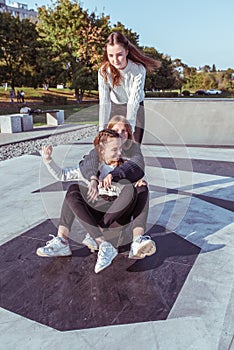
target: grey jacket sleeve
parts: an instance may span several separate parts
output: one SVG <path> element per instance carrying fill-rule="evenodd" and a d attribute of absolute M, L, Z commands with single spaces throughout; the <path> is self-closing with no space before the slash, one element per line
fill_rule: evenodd
<path fill-rule="evenodd" d="M 88 154 L 84 156 L 84 158 L 80 161 L 79 166 L 80 170 L 82 175 L 85 179 L 90 180 L 91 176 L 97 176 L 98 178 L 99 166 L 99 158 L 98 154 L 95 149 L 92 149 Z"/>
<path fill-rule="evenodd" d="M 55 160 L 52 160 L 48 162 L 45 162 L 45 164 L 48 170 L 55 179 L 59 181 L 64 181 L 81 180 L 82 178 L 81 172 L 80 171 L 79 166 L 74 167 L 62 168 L 57 165 L 54 161 Z"/>
<path fill-rule="evenodd" d="M 91 176 L 97 176 L 98 178 L 99 159 L 98 155 L 95 149 L 92 149 L 89 153 L 89 154 L 84 156 L 83 160 L 80 161 L 79 165 L 72 167 L 62 168 L 60 167 L 55 163 L 53 159 L 49 162 L 45 162 L 45 164 L 48 170 L 56 180 L 60 181 L 85 180 L 90 180 Z"/>

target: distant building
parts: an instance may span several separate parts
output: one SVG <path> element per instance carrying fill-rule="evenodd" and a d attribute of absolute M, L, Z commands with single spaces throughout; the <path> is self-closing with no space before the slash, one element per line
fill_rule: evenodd
<path fill-rule="evenodd" d="M 21 3 L 17 2 L 10 2 L 6 3 L 6 0 L 0 0 L 0 12 L 7 12 L 11 14 L 12 16 L 16 17 L 18 16 L 21 20 L 27 18 L 33 22 L 35 22 L 37 19 L 37 12 L 32 9 L 28 9 L 28 5 L 26 4 Z"/>

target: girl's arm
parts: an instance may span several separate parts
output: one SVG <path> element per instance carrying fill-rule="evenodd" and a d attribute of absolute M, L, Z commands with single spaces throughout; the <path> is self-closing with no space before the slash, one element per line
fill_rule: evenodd
<path fill-rule="evenodd" d="M 80 171 L 79 166 L 64 168 L 62 168 L 56 164 L 52 158 L 52 153 L 53 149 L 51 145 L 49 146 L 43 146 L 42 149 L 42 155 L 43 161 L 46 166 L 48 170 L 56 180 L 61 181 L 67 181 L 78 180 L 82 179 L 82 176 Z"/>
<path fill-rule="evenodd" d="M 87 156 L 87 164 L 91 167 L 86 169 L 86 178 L 83 177 L 79 167 L 67 168 L 64 169 L 60 167 L 53 161 L 52 156 L 52 146 L 42 146 L 42 154 L 43 160 L 49 171 L 54 177 L 56 180 L 61 181 L 82 180 L 83 181 L 87 179 L 88 187 L 87 197 L 88 201 L 95 202 L 98 196 L 98 185 L 99 183 L 98 178 L 94 173 L 93 168 L 97 163 L 97 170 L 98 168 L 98 164 L 99 160 L 93 149 L 90 153 L 91 155 Z M 82 160 L 80 163 L 82 164 Z M 85 170 L 83 166 L 83 170 Z M 87 174 L 91 174 L 90 176 Z"/>
<path fill-rule="evenodd" d="M 127 104 L 127 115 L 126 117 L 129 122 L 131 126 L 133 131 L 134 131 L 136 123 L 136 117 L 140 102 L 144 101 L 144 88 L 146 76 L 146 70 L 144 66 L 140 65 L 139 66 L 139 73 L 134 77 L 134 81 L 133 85 L 131 89 L 131 93 Z"/>
<path fill-rule="evenodd" d="M 63 168 L 59 167 L 52 159 L 48 162 L 44 162 L 47 167 L 48 170 L 55 179 L 59 181 L 66 181 L 79 180 L 83 180 L 83 178 L 80 171 L 79 166 L 73 167 Z"/>
<path fill-rule="evenodd" d="M 99 157 L 95 149 L 92 149 L 89 154 L 84 156 L 83 160 L 81 160 L 77 166 L 72 167 L 62 168 L 53 161 L 52 156 L 52 146 L 42 146 L 42 155 L 43 161 L 47 167 L 49 171 L 54 177 L 56 180 L 61 181 L 82 180 L 86 180 L 90 181 L 92 177 L 98 178 Z"/>
<path fill-rule="evenodd" d="M 105 81 L 101 74 L 99 69 L 98 74 L 98 80 L 99 100 L 99 130 L 103 130 L 106 126 L 108 123 L 110 115 L 111 109 L 110 86 L 109 88 L 109 86 Z"/>

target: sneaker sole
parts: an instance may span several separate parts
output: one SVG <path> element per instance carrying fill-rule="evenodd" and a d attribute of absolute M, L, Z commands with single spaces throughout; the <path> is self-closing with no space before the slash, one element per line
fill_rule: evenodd
<path fill-rule="evenodd" d="M 134 255 L 130 256 L 130 253 L 129 255 L 129 259 L 142 259 L 146 257 L 146 256 L 150 256 L 154 254 L 156 251 L 156 245 L 150 241 L 151 242 L 146 242 L 146 244 L 138 250 L 138 253 Z"/>
<path fill-rule="evenodd" d="M 95 269 L 95 273 L 98 273 L 102 271 L 111 265 L 114 259 L 118 254 L 118 252 L 116 252 L 112 258 L 112 260 L 108 263 L 110 264 L 106 265 L 102 268 L 97 271 Z"/>
<path fill-rule="evenodd" d="M 57 257 L 67 257 L 72 255 L 72 253 L 66 254 L 50 255 L 37 250 L 36 253 L 38 256 L 43 257 L 52 257 L 50 258 Z"/>

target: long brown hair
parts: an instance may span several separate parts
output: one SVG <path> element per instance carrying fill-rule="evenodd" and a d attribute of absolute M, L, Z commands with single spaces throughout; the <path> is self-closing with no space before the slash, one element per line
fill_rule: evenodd
<path fill-rule="evenodd" d="M 105 45 L 103 49 L 104 51 L 103 58 L 100 71 L 104 78 L 107 83 L 107 70 L 109 67 L 112 78 L 113 83 L 113 87 L 116 85 L 120 85 L 121 79 L 121 75 L 118 69 L 111 65 L 108 58 L 107 51 L 107 46 L 109 45 L 113 46 L 116 44 L 122 45 L 125 50 L 128 50 L 127 58 L 138 64 L 142 64 L 145 68 L 147 72 L 160 67 L 161 63 L 159 60 L 156 60 L 147 56 L 134 45 L 120 32 L 112 32 L 108 37 L 106 41 Z"/>
<path fill-rule="evenodd" d="M 114 115 L 109 121 L 107 127 L 108 129 L 112 129 L 117 123 L 122 122 L 125 126 L 126 130 L 128 133 L 128 139 L 133 140 L 133 138 L 131 126 L 125 117 L 121 115 Z"/>

